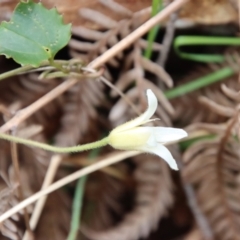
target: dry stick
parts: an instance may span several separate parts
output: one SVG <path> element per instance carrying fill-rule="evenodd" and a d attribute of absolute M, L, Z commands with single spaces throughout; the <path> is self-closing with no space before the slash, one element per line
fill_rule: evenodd
<path fill-rule="evenodd" d="M 174 24 L 178 17 L 178 14 L 176 13 L 172 13 L 167 24 L 166 29 L 166 33 L 165 33 L 162 45 L 163 45 L 160 56 L 159 57 L 157 60 L 157 64 L 158 62 L 164 69 L 165 64 L 167 60 L 172 43 L 173 37 L 174 39 L 175 28 Z"/>
<path fill-rule="evenodd" d="M 198 203 L 197 200 L 195 192 L 192 185 L 188 183 L 185 183 L 182 179 L 182 183 L 184 187 L 184 190 L 188 200 L 188 204 L 190 208 L 191 209 L 197 223 L 197 224 L 203 235 L 205 240 L 212 240 L 213 238 L 213 233 L 212 231 L 208 220 L 200 208 Z"/>
<path fill-rule="evenodd" d="M 56 174 L 56 172 L 61 162 L 62 158 L 60 155 L 53 155 L 51 159 L 50 164 L 49 166 L 43 182 L 41 190 L 45 189 L 50 185 L 51 185 L 53 181 Z M 42 211 L 44 207 L 45 203 L 47 199 L 47 196 L 44 196 L 38 200 L 36 204 L 30 220 L 30 227 L 32 231 L 34 231 L 36 227 L 40 217 Z M 29 231 L 25 231 L 25 233 L 22 239 L 23 240 L 31 239 L 31 235 L 27 232 Z"/>
<path fill-rule="evenodd" d="M 10 143 L 11 151 L 12 161 L 16 178 L 17 183 L 19 184 L 18 189 L 18 196 L 20 201 L 23 201 L 24 197 L 22 189 L 23 183 L 22 185 L 20 174 L 19 160 L 18 157 L 17 144 L 13 142 Z M 31 235 L 32 237 L 32 232 L 29 223 L 29 216 L 26 208 L 24 208 L 24 219 L 27 231 L 30 237 Z"/>
<path fill-rule="evenodd" d="M 115 156 L 111 157 L 96 163 L 77 171 L 76 172 L 65 177 L 59 180 L 48 187 L 34 194 L 9 210 L 0 216 L 0 223 L 7 219 L 13 215 L 20 211 L 24 208 L 38 200 L 40 198 L 64 186 L 69 183 L 78 179 L 79 178 L 89 174 L 96 171 L 100 169 L 116 163 L 128 158 L 141 154 L 141 152 L 131 151 L 127 151 L 120 153 Z"/>
<path fill-rule="evenodd" d="M 195 192 L 192 185 L 184 180 L 183 176 L 181 175 L 181 180 L 184 190 L 185 193 L 187 197 L 188 204 L 193 214 L 196 221 L 197 225 L 201 231 L 205 240 L 213 240 L 213 233 L 212 231 L 208 220 L 202 211 L 199 206 Z M 183 163 L 182 158 L 178 163 L 179 169 L 181 174 L 185 164 Z M 199 133 L 199 136 L 201 136 L 201 130 Z M 194 134 L 192 135 L 193 139 L 195 137 Z"/>
<path fill-rule="evenodd" d="M 100 80 L 108 86 L 117 92 L 125 101 L 134 111 L 137 115 L 140 115 L 140 112 L 139 111 L 128 97 L 120 90 L 113 84 L 105 78 L 104 77 L 100 77 Z"/>
<path fill-rule="evenodd" d="M 190 0 L 176 0 L 169 5 L 158 14 L 152 18 L 142 25 L 137 29 L 119 42 L 107 51 L 90 63 L 87 67 L 92 68 L 97 68 L 103 65 L 110 59 L 116 55 L 134 42 L 141 37 L 157 24 L 163 20 L 167 17 L 172 13 L 176 11 L 184 4 Z M 18 125 L 29 117 L 35 112 L 70 88 L 76 84 L 80 80 L 76 79 L 71 79 L 64 82 L 32 104 L 18 112 L 13 118 L 3 125 L 0 129 L 0 134 L 7 131 Z"/>

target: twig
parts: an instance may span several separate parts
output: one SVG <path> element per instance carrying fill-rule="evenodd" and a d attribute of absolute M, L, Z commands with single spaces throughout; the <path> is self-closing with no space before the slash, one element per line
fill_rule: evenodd
<path fill-rule="evenodd" d="M 120 90 L 113 84 L 105 78 L 104 77 L 100 77 L 100 80 L 108 86 L 117 92 L 124 100 L 133 110 L 137 115 L 140 115 L 140 112 L 139 111 L 128 97 Z"/>
<path fill-rule="evenodd" d="M 89 174 L 107 166 L 114 164 L 128 158 L 141 154 L 141 152 L 131 151 L 125 151 L 113 156 L 91 165 L 90 166 L 75 172 L 75 173 L 71 174 L 64 178 L 59 180 L 48 187 L 34 194 L 30 197 L 26 199 L 9 210 L 0 216 L 0 223 L 7 219 L 13 215 L 20 211 L 24 208 L 38 200 L 40 198 L 62 187 L 71 182 L 76 180 L 81 177 Z"/>
<path fill-rule="evenodd" d="M 170 49 L 172 42 L 174 36 L 175 28 L 174 24 L 178 16 L 178 14 L 176 13 L 172 13 L 167 24 L 166 28 L 166 32 L 164 36 L 162 50 L 161 48 L 161 53 L 158 59 L 157 58 L 157 63 L 163 67 L 164 68 L 166 62 Z"/>
<path fill-rule="evenodd" d="M 103 65 L 110 59 L 126 48 L 133 43 L 139 38 L 145 34 L 150 29 L 170 15 L 172 13 L 176 11 L 184 4 L 190 0 L 176 0 L 154 17 L 149 20 L 133 32 L 123 39 L 110 49 L 97 58 L 88 65 L 89 68 L 97 68 Z M 76 79 L 69 79 L 61 84 L 51 91 L 35 102 L 24 109 L 18 112 L 16 115 L 0 128 L 0 134 L 9 130 L 13 127 L 18 125 L 29 117 L 35 112 L 51 101 L 76 84 L 80 80 Z"/>
<path fill-rule="evenodd" d="M 188 204 L 193 214 L 198 226 L 201 231 L 203 235 L 205 240 L 213 240 L 213 233 L 210 226 L 208 221 L 206 217 L 203 213 L 198 205 L 197 201 L 193 187 L 189 184 L 185 183 L 183 183 L 184 189 L 187 196 L 188 202 Z"/>
<path fill-rule="evenodd" d="M 13 142 L 10 143 L 11 148 L 11 152 L 12 160 L 13 165 L 16 179 L 18 186 L 17 190 L 18 192 L 18 196 L 20 201 L 23 201 L 24 198 L 23 191 L 22 187 L 23 185 L 21 181 L 20 172 L 19 163 L 17 147 L 17 144 Z M 32 234 L 32 232 L 29 223 L 29 216 L 26 208 L 24 208 L 24 219 L 27 231 L 30 237 Z"/>
<path fill-rule="evenodd" d="M 198 204 L 196 196 L 192 185 L 188 183 L 185 182 L 182 177 L 182 185 L 183 185 L 186 196 L 187 196 L 188 204 L 193 214 L 198 226 L 201 231 L 203 235 L 205 240 L 213 240 L 213 233 L 210 226 L 208 221 L 206 217 L 201 210 Z M 180 170 L 182 173 L 183 165 L 182 161 L 179 161 L 178 164 Z"/>
<path fill-rule="evenodd" d="M 46 189 L 53 181 L 56 174 L 56 172 L 61 162 L 62 158 L 60 155 L 55 155 L 53 156 L 52 156 L 49 167 L 45 176 L 43 184 L 41 190 Z M 33 232 L 34 231 L 36 227 L 40 217 L 42 211 L 44 207 L 45 203 L 47 199 L 47 196 L 44 196 L 38 200 L 36 204 L 30 220 L 30 228 Z M 29 237 L 31 237 L 29 233 L 26 231 L 22 239 L 23 240 L 27 240 L 32 238 Z"/>

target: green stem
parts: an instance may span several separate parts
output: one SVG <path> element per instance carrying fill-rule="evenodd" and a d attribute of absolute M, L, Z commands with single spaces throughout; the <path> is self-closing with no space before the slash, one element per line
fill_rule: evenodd
<path fill-rule="evenodd" d="M 73 201 L 72 216 L 70 230 L 67 240 L 75 240 L 77 237 L 78 231 L 80 224 L 80 218 L 83 202 L 83 198 L 86 180 L 87 180 L 87 176 L 84 176 L 78 180 L 76 187 Z"/>
<path fill-rule="evenodd" d="M 184 52 L 180 50 L 180 47 L 184 46 L 201 45 L 212 45 L 216 46 L 217 45 L 236 46 L 240 45 L 240 38 L 234 37 L 218 37 L 210 36 L 212 37 L 202 36 L 180 36 L 175 39 L 174 43 L 174 47 L 175 51 L 179 54 L 180 57 L 190 60 L 207 63 L 210 62 L 223 62 L 225 59 L 224 55 L 220 54 L 208 54 L 188 53 Z"/>
<path fill-rule="evenodd" d="M 86 181 L 88 176 L 84 176 L 78 180 L 75 190 L 74 198 L 73 202 L 72 213 L 71 223 L 69 235 L 68 234 L 67 240 L 75 240 L 77 237 L 78 231 L 80 227 L 81 216 L 82 214 L 83 199 Z M 99 155 L 100 149 L 98 148 L 99 149 L 94 149 L 91 151 L 90 152 L 88 157 L 89 159 L 93 159 L 97 157 Z"/>
<path fill-rule="evenodd" d="M 27 66 L 23 66 L 13 70 L 0 74 L 0 81 L 13 76 L 21 74 L 26 73 L 30 70 L 35 69 L 37 69 L 32 66 L 28 65 Z M 52 66 L 55 68 L 61 66 L 62 68 L 62 64 L 66 64 L 70 61 L 62 60 L 54 60 Z M 45 66 L 49 66 L 49 61 L 45 61 L 41 63 L 40 68 Z M 66 72 L 65 68 L 64 71 Z"/>
<path fill-rule="evenodd" d="M 7 78 L 23 73 L 26 71 L 33 69 L 35 67 L 33 67 L 29 65 L 25 66 L 24 66 L 10 71 L 0 74 L 0 81 Z"/>
<path fill-rule="evenodd" d="M 180 86 L 169 90 L 164 93 L 165 95 L 168 99 L 172 99 L 183 95 L 185 94 L 209 85 L 216 82 L 220 81 L 233 75 L 235 72 L 232 68 L 228 67 L 223 68 L 215 72 L 199 78 L 186 84 Z"/>
<path fill-rule="evenodd" d="M 49 59 L 50 66 L 52 66 L 64 73 L 69 73 L 69 71 L 67 69 L 63 68 L 62 64 L 58 62 L 53 59 Z"/>
<path fill-rule="evenodd" d="M 18 143 L 26 145 L 43 149 L 49 151 L 57 153 L 64 153 L 75 152 L 79 152 L 96 148 L 106 146 L 108 143 L 108 137 L 106 137 L 101 140 L 91 143 L 80 145 L 75 146 L 71 147 L 60 147 L 52 146 L 47 144 L 41 143 L 34 141 L 17 137 L 6 134 L 0 133 L 0 139 L 2 139 Z"/>
<path fill-rule="evenodd" d="M 148 43 L 147 48 L 144 53 L 144 57 L 148 59 L 150 59 L 152 54 L 152 49 L 153 43 L 156 37 L 160 27 L 160 25 L 153 27 L 149 32 L 147 38 Z M 161 12 L 162 6 L 162 0 L 152 0 L 152 11 L 151 15 L 152 17 L 156 15 L 160 10 Z"/>

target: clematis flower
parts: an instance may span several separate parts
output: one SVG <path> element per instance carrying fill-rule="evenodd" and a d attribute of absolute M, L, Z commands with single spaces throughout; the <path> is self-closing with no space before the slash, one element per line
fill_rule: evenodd
<path fill-rule="evenodd" d="M 128 122 L 117 127 L 111 131 L 108 138 L 109 140 L 109 144 L 114 148 L 122 150 L 133 150 L 150 153 L 157 155 L 166 161 L 173 170 L 178 170 L 176 162 L 169 150 L 163 144 L 168 144 L 174 142 L 187 136 L 186 131 L 177 128 L 163 127 L 156 127 L 140 126 L 142 125 L 155 120 L 156 119 L 150 119 L 156 111 L 158 103 L 157 104 L 157 99 L 153 92 L 149 88 L 147 91 L 148 109 L 144 113 L 138 117 Z"/>

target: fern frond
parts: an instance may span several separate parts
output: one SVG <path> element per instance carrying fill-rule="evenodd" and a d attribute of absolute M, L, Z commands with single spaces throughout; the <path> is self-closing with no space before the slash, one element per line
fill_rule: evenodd
<path fill-rule="evenodd" d="M 235 70 L 235 74 L 231 77 L 222 81 L 208 86 L 198 90 L 175 99 L 171 100 L 171 102 L 175 109 L 175 115 L 172 119 L 177 121 L 184 126 L 193 123 L 200 122 L 215 123 L 224 122 L 228 117 L 232 116 L 233 101 L 224 94 L 222 90 L 221 84 L 225 84 L 231 88 L 236 90 L 239 89 L 239 84 L 237 80 L 238 76 L 238 67 L 240 60 L 239 53 L 237 48 L 232 48 L 225 51 L 226 61 L 221 64 L 210 64 L 206 66 L 202 66 L 195 69 L 194 72 L 190 72 L 187 77 L 180 80 L 178 84 L 183 84 L 194 80 L 208 74 L 221 69 L 224 67 L 230 67 Z M 205 114 L 207 110 L 208 114 Z M 218 103 L 219 109 L 217 106 Z"/>
<path fill-rule="evenodd" d="M 173 203 L 173 197 L 172 193 L 173 189 L 173 185 L 169 170 L 164 162 L 158 160 L 155 156 L 148 155 L 144 156 L 141 156 L 134 158 L 137 168 L 134 174 L 134 177 L 137 185 L 136 192 L 135 202 L 133 210 L 125 215 L 122 221 L 115 226 L 100 232 L 89 229 L 84 229 L 84 233 L 91 239 L 102 240 L 136 240 L 140 238 L 146 238 L 150 234 L 152 230 L 156 229 L 159 221 L 162 217 L 166 215 L 169 208 Z"/>
<path fill-rule="evenodd" d="M 240 164 L 239 159 L 240 155 L 238 143 L 233 137 L 231 133 L 233 125 L 232 119 L 228 124 L 225 125 L 225 130 L 221 129 L 217 137 L 212 140 L 202 140 L 190 146 L 183 156 L 184 166 L 183 173 L 182 173 L 184 181 L 190 184 L 194 187 L 199 206 L 209 222 L 215 237 L 220 240 L 233 239 L 239 239 L 240 234 L 239 225 L 240 217 L 238 204 L 240 200 L 239 194 L 240 188 L 239 182 Z"/>

